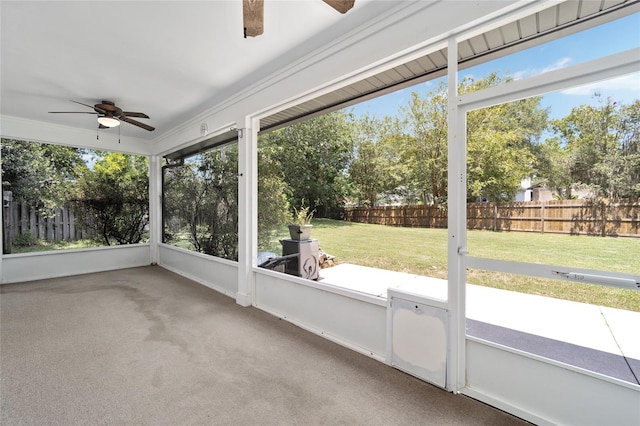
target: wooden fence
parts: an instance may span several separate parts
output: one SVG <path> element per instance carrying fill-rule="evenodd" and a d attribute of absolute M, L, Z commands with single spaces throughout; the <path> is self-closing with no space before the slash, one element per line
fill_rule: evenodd
<path fill-rule="evenodd" d="M 498 231 L 510 231 L 617 236 L 632 237 L 640 237 L 640 200 L 634 200 L 612 203 L 606 201 L 578 200 L 554 200 L 548 201 L 513 202 L 509 203 L 468 203 L 467 208 L 467 229 L 480 229 Z M 447 211 L 430 206 L 384 206 L 382 207 L 363 207 L 347 209 L 344 216 L 347 221 L 395 226 L 414 227 L 447 228 Z"/>
<path fill-rule="evenodd" d="M 29 233 L 35 238 L 45 240 L 58 242 L 63 240 L 68 241 L 75 241 L 94 237 L 93 232 L 86 226 L 81 223 L 72 209 L 68 208 L 56 209 L 53 217 L 44 217 L 38 213 L 35 209 L 31 208 L 24 202 L 9 201 L 4 207 L 4 223 L 5 241 L 13 240 L 15 237 Z"/>

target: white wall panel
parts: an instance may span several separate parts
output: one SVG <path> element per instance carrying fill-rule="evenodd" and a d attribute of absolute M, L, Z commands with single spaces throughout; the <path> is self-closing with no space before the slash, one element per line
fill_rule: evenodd
<path fill-rule="evenodd" d="M 514 414 L 537 424 L 596 425 L 640 425 L 640 386 L 598 376 L 597 374 L 584 371 L 537 357 L 523 354 L 491 344 L 468 339 L 466 347 L 467 373 L 467 388 L 461 391 L 470 396 Z"/>
<path fill-rule="evenodd" d="M 235 298 L 236 296 L 238 284 L 238 264 L 235 262 L 163 244 L 159 244 L 159 265 L 171 271 L 179 274 L 215 290 Z"/>
<path fill-rule="evenodd" d="M 384 361 L 386 357 L 386 300 L 376 297 L 333 288 L 314 282 L 270 271 L 255 272 L 255 306 L 261 309 L 283 318 L 303 328 L 321 335 L 342 345 Z"/>
<path fill-rule="evenodd" d="M 6 255 L 2 256 L 2 283 L 12 283 L 89 273 L 149 265 L 150 261 L 150 246 L 146 244 L 94 248 L 90 249 L 52 251 L 44 252 Z"/>

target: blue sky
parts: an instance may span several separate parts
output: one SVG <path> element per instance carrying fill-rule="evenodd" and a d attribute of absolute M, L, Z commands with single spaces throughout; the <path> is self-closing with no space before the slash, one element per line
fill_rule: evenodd
<path fill-rule="evenodd" d="M 640 14 L 636 13 L 613 22 L 517 53 L 461 71 L 459 76 L 459 80 L 466 76 L 472 76 L 477 80 L 495 71 L 517 78 L 529 77 L 553 70 L 582 63 L 594 59 L 640 46 Z M 640 70 L 635 74 L 612 80 L 545 95 L 542 100 L 542 107 L 549 108 L 550 118 L 560 118 L 566 116 L 573 106 L 584 104 L 595 104 L 594 92 L 599 92 L 604 97 L 609 97 L 620 103 L 629 104 L 640 97 Z M 380 117 L 387 115 L 395 115 L 400 107 L 407 104 L 414 90 L 424 95 L 434 88 L 443 79 L 441 78 L 380 97 L 354 106 L 350 108 L 356 115 L 368 114 Z"/>

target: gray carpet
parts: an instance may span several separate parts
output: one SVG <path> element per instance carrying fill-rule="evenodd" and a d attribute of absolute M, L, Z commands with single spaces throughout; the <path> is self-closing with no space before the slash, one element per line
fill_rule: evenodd
<path fill-rule="evenodd" d="M 303 424 L 307 425 L 324 424 L 408 425 L 414 424 L 487 425 L 526 424 L 521 420 L 466 397 L 448 393 L 367 357 L 346 349 L 254 308 L 241 308 L 230 298 L 158 267 L 145 267 L 110 272 L 2 286 L 0 303 L 1 409 L 0 424 L 5 425 L 143 424 L 172 425 L 203 424 Z"/>

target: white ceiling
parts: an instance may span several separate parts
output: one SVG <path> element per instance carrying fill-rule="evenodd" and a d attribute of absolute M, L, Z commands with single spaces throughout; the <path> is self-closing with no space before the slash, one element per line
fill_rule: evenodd
<path fill-rule="evenodd" d="M 4 1 L 0 3 L 1 25 L 1 90 L 0 113 L 4 115 L 88 129 L 96 129 L 95 117 L 82 114 L 49 114 L 48 111 L 92 111 L 68 100 L 74 100 L 92 105 L 104 99 L 113 101 L 125 110 L 143 112 L 151 116 L 149 120 L 139 119 L 157 128 L 153 133 L 125 123 L 121 127 L 122 134 L 152 140 L 252 83 L 361 25 L 392 7 L 394 2 L 357 0 L 354 8 L 345 15 L 340 14 L 320 0 L 289 1 L 265 0 L 265 34 L 255 38 L 243 38 L 242 4 L 240 0 L 214 1 Z"/>

